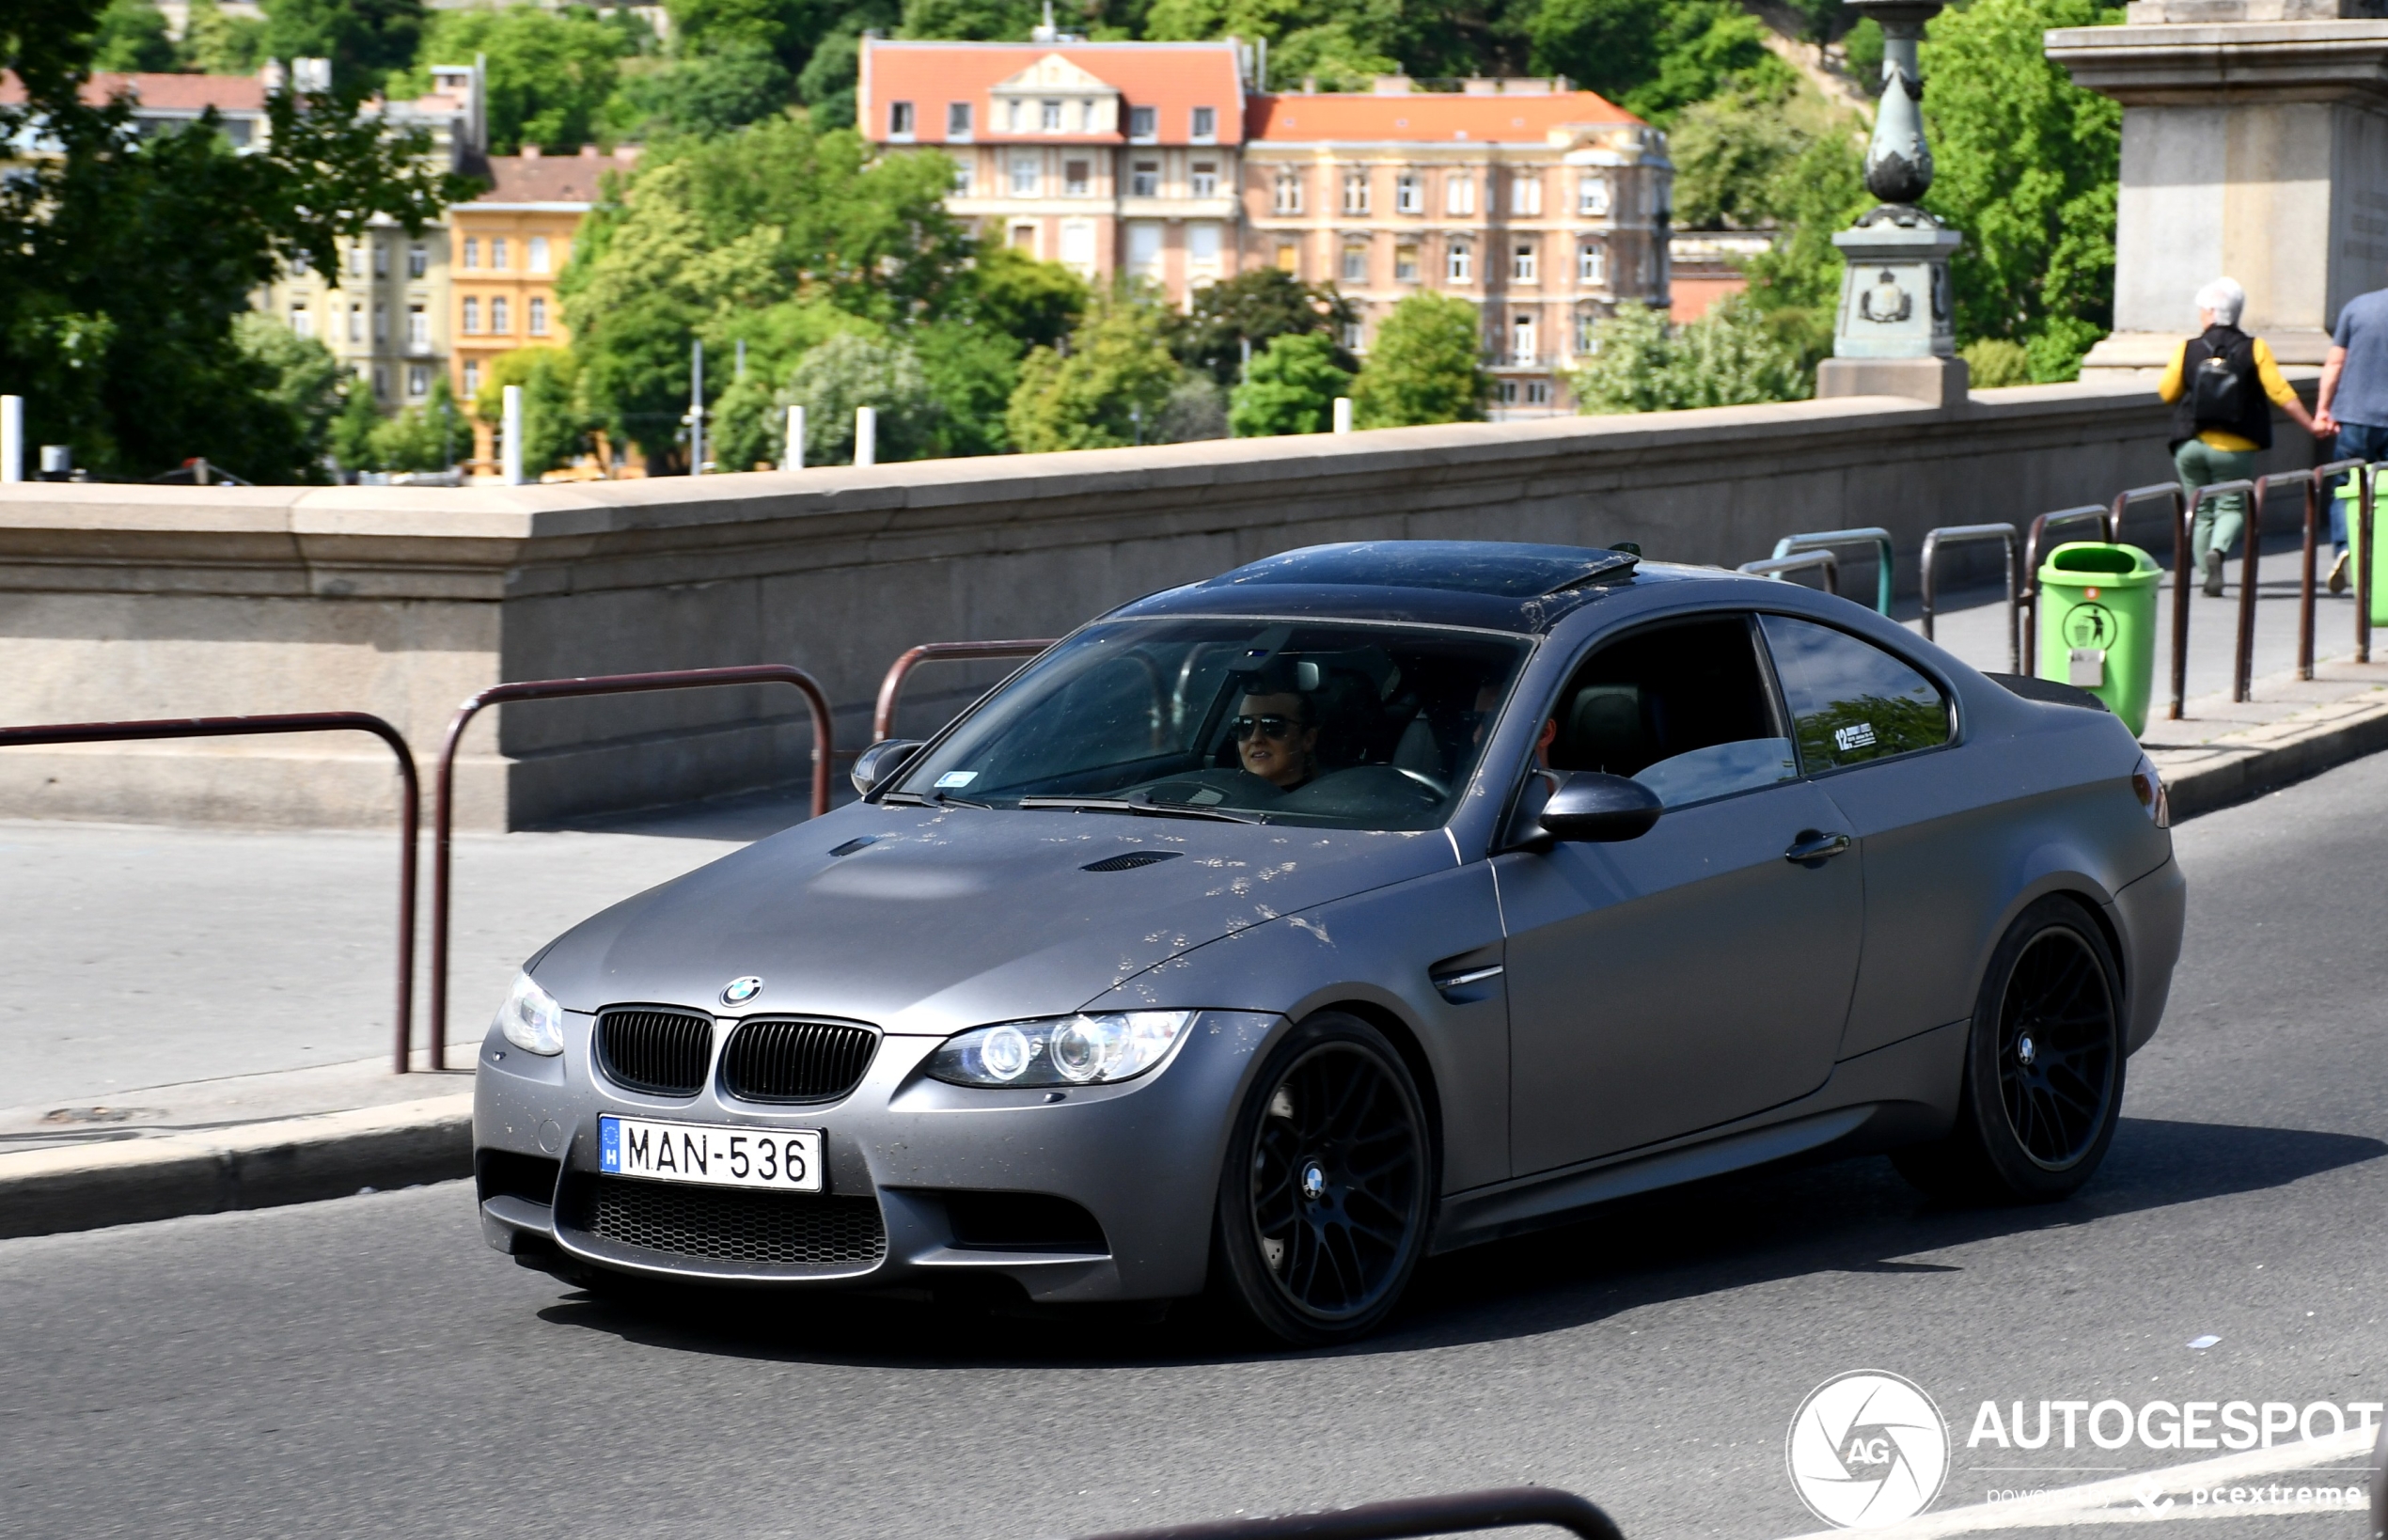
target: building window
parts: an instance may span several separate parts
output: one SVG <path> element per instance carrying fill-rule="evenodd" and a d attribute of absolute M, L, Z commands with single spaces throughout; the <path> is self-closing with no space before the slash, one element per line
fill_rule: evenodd
<path fill-rule="evenodd" d="M 1450 282 L 1464 285 L 1472 282 L 1472 253 L 1469 244 L 1463 241 L 1455 241 L 1450 245 L 1447 255 L 1447 275 Z"/>
<path fill-rule="evenodd" d="M 1077 126 L 1080 133 L 1092 133 L 1096 131 L 1097 125 L 1096 102 L 1091 99 L 1077 101 Z"/>
<path fill-rule="evenodd" d="M 1417 283 L 1420 279 L 1419 247 L 1415 244 L 1396 245 L 1394 257 L 1394 277 L 1398 283 Z"/>
<path fill-rule="evenodd" d="M 1045 133 L 1060 133 L 1062 126 L 1062 116 L 1061 103 L 1058 101 L 1045 101 L 1040 103 L 1040 126 Z"/>
<path fill-rule="evenodd" d="M 1514 216 L 1535 217 L 1542 213 L 1542 181 L 1539 172 L 1519 171 L 1513 174 L 1511 183 L 1511 212 Z"/>
<path fill-rule="evenodd" d="M 1127 260 L 1132 276 L 1157 282 L 1162 278 L 1163 228 L 1158 222 L 1136 221 L 1127 226 Z"/>
<path fill-rule="evenodd" d="M 462 373 L 463 393 L 468 400 L 477 396 L 479 385 L 479 365 L 478 360 L 468 360 L 463 365 Z"/>
<path fill-rule="evenodd" d="M 1475 184 L 1472 177 L 1464 173 L 1450 175 L 1446 181 L 1446 214 L 1453 216 L 1472 216 L 1475 211 Z"/>
<path fill-rule="evenodd" d="M 461 328 L 465 334 L 478 334 L 480 329 L 480 301 L 476 297 L 467 297 L 463 300 Z"/>
<path fill-rule="evenodd" d="M 462 266 L 469 270 L 479 268 L 479 243 L 478 238 L 468 236 L 463 243 Z"/>
<path fill-rule="evenodd" d="M 1364 351 L 1364 322 L 1356 319 L 1341 323 L 1340 334 L 1342 344 L 1347 350 L 1356 354 Z"/>
<path fill-rule="evenodd" d="M 1396 212 L 1405 214 L 1422 214 L 1424 208 L 1424 197 L 1421 176 L 1414 172 L 1403 172 L 1396 177 Z"/>
<path fill-rule="evenodd" d="M 425 277 L 428 270 L 428 250 L 423 244 L 415 244 L 409 248 L 407 267 L 409 278 L 419 279 Z"/>
<path fill-rule="evenodd" d="M 953 140 L 966 140 L 971 136 L 973 110 L 971 103 L 966 102 L 949 102 L 947 125 L 947 138 Z"/>
<path fill-rule="evenodd" d="M 534 274 L 544 274 L 550 272 L 550 251 L 548 239 L 543 236 L 534 236 L 528 240 L 527 270 Z"/>
<path fill-rule="evenodd" d="M 384 244 L 376 244 L 372 250 L 372 260 L 373 274 L 376 278 L 387 278 L 389 272 L 389 248 Z"/>
<path fill-rule="evenodd" d="M 1497 390 L 1497 401 L 1504 407 L 1516 405 L 1518 399 L 1518 381 L 1503 379 L 1498 382 Z"/>
<path fill-rule="evenodd" d="M 371 382 L 373 393 L 377 400 L 386 399 L 388 392 L 388 372 L 386 367 L 376 364 L 371 368 Z"/>
<path fill-rule="evenodd" d="M 492 269 L 503 271 L 509 268 L 509 250 L 508 242 L 503 238 L 492 238 L 490 244 Z"/>
<path fill-rule="evenodd" d="M 363 308 L 362 304 L 351 304 L 349 311 L 348 341 L 353 344 L 362 344 L 364 340 L 364 330 Z"/>
<path fill-rule="evenodd" d="M 1038 242 L 1038 228 L 1034 224 L 1019 223 L 1012 226 L 1010 231 L 1010 244 L 1012 247 L 1034 255 Z"/>
<path fill-rule="evenodd" d="M 1596 311 L 1586 309 L 1577 312 L 1575 331 L 1575 350 L 1579 354 L 1591 355 L 1598 353 L 1595 328 L 1600 319 Z"/>
<path fill-rule="evenodd" d="M 1551 386 L 1549 381 L 1537 379 L 1525 382 L 1525 399 L 1528 405 L 1547 406 L 1551 400 Z"/>
<path fill-rule="evenodd" d="M 969 196 L 973 191 L 974 180 L 971 159 L 966 156 L 953 157 L 953 175 L 951 192 L 958 196 Z"/>
<path fill-rule="evenodd" d="M 545 336 L 548 330 L 547 316 L 547 303 L 544 297 L 534 296 L 527 301 L 528 334 L 535 336 Z"/>
<path fill-rule="evenodd" d="M 491 333 L 498 335 L 508 335 L 511 331 L 511 321 L 509 300 L 503 296 L 492 297 L 490 305 L 491 320 Z"/>
<path fill-rule="evenodd" d="M 1157 111 L 1154 106 L 1132 106 L 1129 110 L 1129 134 L 1132 139 L 1142 140 L 1152 140 L 1157 137 Z"/>
<path fill-rule="evenodd" d="M 1016 133 L 1021 131 L 1023 127 L 1024 102 L 1017 99 L 1010 99 L 1006 104 L 1007 118 L 1007 128 L 1012 132 Z"/>
<path fill-rule="evenodd" d="M 1342 212 L 1347 215 L 1366 215 L 1370 211 L 1370 192 L 1367 173 L 1363 170 L 1345 172 L 1343 181 Z"/>
<path fill-rule="evenodd" d="M 1092 222 L 1084 220 L 1069 220 L 1062 223 L 1060 233 L 1060 259 L 1082 276 L 1092 276 L 1095 266 L 1095 228 Z"/>
<path fill-rule="evenodd" d="M 1579 190 L 1579 213 L 1587 217 L 1604 217 L 1609 213 L 1610 207 L 1610 191 L 1608 180 L 1601 176 L 1587 176 L 1580 181 Z"/>
<path fill-rule="evenodd" d="M 1303 196 L 1301 180 L 1298 173 L 1291 170 L 1281 170 L 1277 174 L 1274 183 L 1272 212 L 1279 215 L 1298 214 L 1303 212 Z"/>
<path fill-rule="evenodd" d="M 385 343 L 388 339 L 388 329 L 387 304 L 381 302 L 375 302 L 372 314 L 372 339 L 377 345 Z"/>
<path fill-rule="evenodd" d="M 1524 283 L 1537 282 L 1537 265 L 1536 247 L 1532 243 L 1520 243 L 1514 247 L 1512 275 L 1513 280 Z"/>
<path fill-rule="evenodd" d="M 1277 246 L 1275 256 L 1276 266 L 1280 271 L 1292 275 L 1299 275 L 1298 245 L 1291 242 L 1281 242 Z"/>
<path fill-rule="evenodd" d="M 301 251 L 292 255 L 290 261 L 291 272 L 295 275 L 304 275 L 311 272 L 311 262 L 307 253 Z"/>
<path fill-rule="evenodd" d="M 1365 283 L 1367 279 L 1369 249 L 1367 244 L 1358 242 L 1346 242 L 1342 248 L 1341 279 L 1347 283 Z"/>
<path fill-rule="evenodd" d="M 1196 106 L 1191 111 L 1191 137 L 1198 142 L 1206 142 L 1216 138 L 1217 127 L 1217 113 L 1213 106 Z"/>
<path fill-rule="evenodd" d="M 1032 151 L 1015 153 L 1011 160 L 1011 191 L 1014 196 L 1034 196 L 1038 191 L 1040 158 Z"/>
<path fill-rule="evenodd" d="M 1521 312 L 1513 317 L 1510 360 L 1514 366 L 1531 366 L 1536 362 L 1536 322 L 1531 314 Z"/>
<path fill-rule="evenodd" d="M 1189 273 L 1195 275 L 1215 275 L 1218 271 L 1221 250 L 1221 227 L 1214 222 L 1197 221 L 1186 225 L 1186 251 Z"/>
<path fill-rule="evenodd" d="M 1218 180 L 1218 163 L 1208 161 L 1198 161 L 1191 164 L 1189 181 L 1190 196 L 1197 198 L 1209 198 L 1217 196 Z"/>
<path fill-rule="evenodd" d="M 889 133 L 891 138 L 907 139 L 913 137 L 915 131 L 915 117 L 914 102 L 900 100 L 889 104 Z"/>
<path fill-rule="evenodd" d="M 430 370 L 427 366 L 414 365 L 408 367 L 406 375 L 407 394 L 410 399 L 420 400 L 429 394 Z"/>
<path fill-rule="evenodd" d="M 362 243 L 351 246 L 348 251 L 348 273 L 350 276 L 361 277 L 365 275 L 366 253 Z"/>
<path fill-rule="evenodd" d="M 410 305 L 407 321 L 408 328 L 407 341 L 410 351 L 420 353 L 429 351 L 431 340 L 428 312 L 424 304 Z"/>
<path fill-rule="evenodd" d="M 291 332 L 297 337 L 304 339 L 313 336 L 311 312 L 304 304 L 294 304 L 290 306 L 289 322 Z"/>
<path fill-rule="evenodd" d="M 1138 161 L 1133 163 L 1131 178 L 1131 196 L 1147 198 L 1157 196 L 1159 192 L 1159 163 L 1155 161 Z"/>
<path fill-rule="evenodd" d="M 1091 165 L 1090 161 L 1073 159 L 1064 162 L 1064 192 L 1067 196 L 1087 196 L 1091 191 Z"/>
<path fill-rule="evenodd" d="M 1606 282 L 1606 260 L 1605 248 L 1600 243 L 1588 241 L 1579 244 L 1578 277 L 1579 283 L 1587 285 L 1600 285 Z"/>

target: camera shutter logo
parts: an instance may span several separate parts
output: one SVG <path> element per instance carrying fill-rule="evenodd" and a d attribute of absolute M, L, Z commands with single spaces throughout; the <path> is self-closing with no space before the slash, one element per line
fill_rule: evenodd
<path fill-rule="evenodd" d="M 1944 1420 L 1926 1393 L 1906 1378 L 1879 1371 L 1857 1371 L 1833 1377 L 1811 1391 L 1794 1416 L 1786 1445 L 1787 1467 L 1794 1487 L 1807 1507 L 1826 1523 L 1842 1528 L 1868 1528 L 1900 1522 L 1925 1511 L 1938 1498 L 1949 1468 L 1949 1438 Z"/>

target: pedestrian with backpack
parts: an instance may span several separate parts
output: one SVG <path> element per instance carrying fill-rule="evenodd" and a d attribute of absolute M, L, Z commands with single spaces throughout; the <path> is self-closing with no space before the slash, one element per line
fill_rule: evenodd
<path fill-rule="evenodd" d="M 2160 397 L 2174 407 L 2170 443 L 2181 486 L 2193 496 L 2196 488 L 2254 477 L 2256 454 L 2271 447 L 2271 407 L 2277 405 L 2315 437 L 2326 436 L 2326 430 L 2306 409 L 2281 373 L 2268 344 L 2237 327 L 2245 305 L 2245 291 L 2236 280 L 2219 276 L 2196 293 L 2200 334 L 2184 341 L 2159 385 Z M 2192 557 L 2207 597 L 2223 594 L 2223 558 L 2239 537 L 2247 517 L 2247 495 L 2236 494 L 2210 500 L 2200 508 L 2192 527 Z"/>

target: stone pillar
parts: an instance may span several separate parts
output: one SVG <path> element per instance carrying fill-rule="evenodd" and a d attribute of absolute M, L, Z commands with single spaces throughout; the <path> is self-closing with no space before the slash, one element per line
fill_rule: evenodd
<path fill-rule="evenodd" d="M 2084 359 L 2084 378 L 2160 370 L 2195 325 L 2194 291 L 2216 275 L 2236 277 L 2249 292 L 2241 327 L 2266 338 L 2283 364 L 2320 365 L 2340 306 L 2354 295 L 2388 283 L 2388 0 L 2136 0 L 2123 26 L 2050 30 L 2046 52 L 2080 84 L 2123 103 L 2114 330 Z"/>
<path fill-rule="evenodd" d="M 1867 189 L 1883 201 L 1832 239 L 1846 259 L 1831 357 L 1818 366 L 1817 397 L 1894 394 L 1945 406 L 1967 399 L 1968 370 L 1955 354 L 1948 260 L 1963 241 L 1919 206 L 1935 173 L 1920 111 L 1924 89 L 1916 49 L 1925 24 L 1942 8 L 1941 0 L 1846 0 L 1850 9 L 1876 18 L 1884 33 L 1883 86 L 1865 159 Z"/>

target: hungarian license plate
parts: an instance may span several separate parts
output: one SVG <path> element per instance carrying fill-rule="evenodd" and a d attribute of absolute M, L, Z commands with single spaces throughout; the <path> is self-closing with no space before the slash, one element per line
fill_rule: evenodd
<path fill-rule="evenodd" d="M 816 1193 L 824 1191 L 821 1130 L 778 1130 L 654 1122 L 606 1115 L 600 1118 L 601 1170 L 607 1174 L 695 1184 Z"/>

